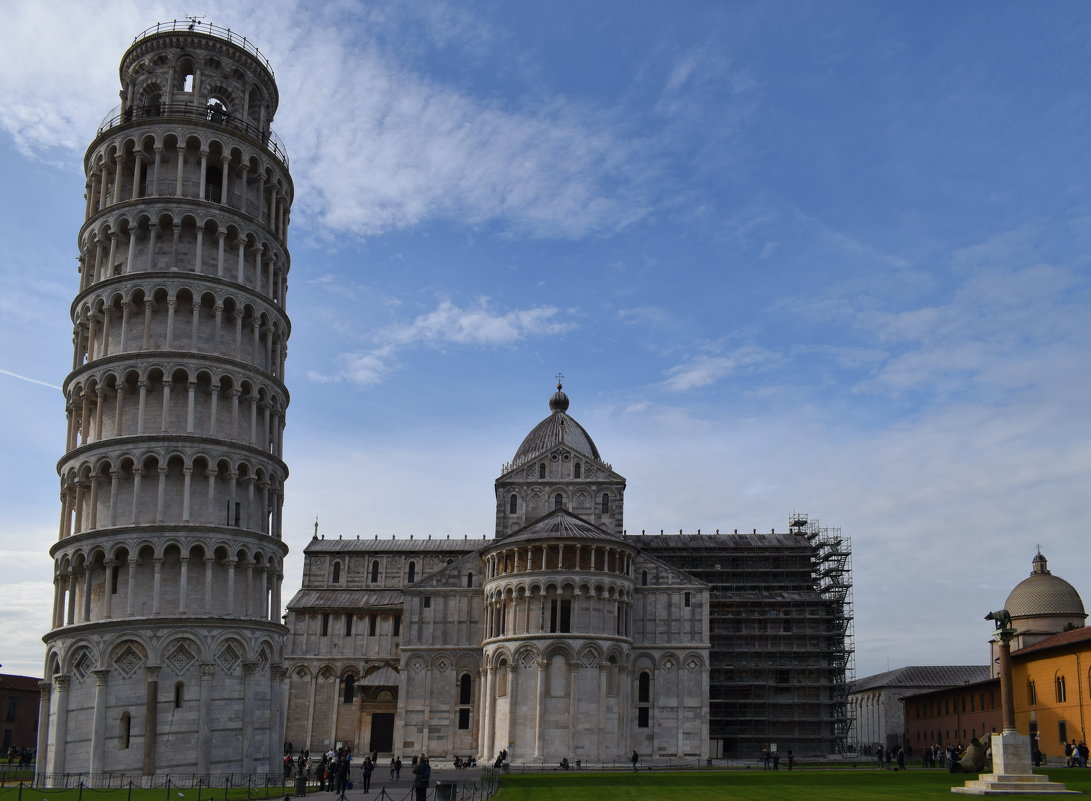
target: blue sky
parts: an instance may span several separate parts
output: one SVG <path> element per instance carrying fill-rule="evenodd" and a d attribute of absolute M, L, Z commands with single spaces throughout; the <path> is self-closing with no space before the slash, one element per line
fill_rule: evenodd
<path fill-rule="evenodd" d="M 853 538 L 858 675 L 907 664 L 983 663 L 990 628 L 982 619 L 1024 575 L 1039 544 L 1054 570 L 1086 594 L 1089 556 L 1082 530 L 1091 466 L 1087 316 L 1091 243 L 1088 161 L 1091 8 L 1085 4 L 609 2 L 590 3 L 220 3 L 209 20 L 250 36 L 272 60 L 282 97 L 274 128 L 288 145 L 297 190 L 291 229 L 290 312 L 287 523 L 292 551 L 284 598 L 299 585 L 301 552 L 319 515 L 326 536 L 491 536 L 492 482 L 528 430 L 544 415 L 555 372 L 563 371 L 574 414 L 628 482 L 626 527 L 636 530 L 784 530 L 791 512 L 806 512 Z M 10 47 L 0 50 L 0 233 L 6 246 L 0 269 L 2 480 L 0 659 L 6 672 L 39 672 L 52 595 L 48 548 L 56 536 L 64 416 L 59 387 L 71 363 L 69 305 L 77 287 L 75 242 L 83 211 L 81 157 L 100 119 L 117 103 L 117 63 L 135 33 L 188 11 L 153 2 L 4 4 Z"/>

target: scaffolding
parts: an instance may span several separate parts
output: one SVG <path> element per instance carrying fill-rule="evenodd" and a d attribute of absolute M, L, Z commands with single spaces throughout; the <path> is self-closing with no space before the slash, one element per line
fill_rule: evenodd
<path fill-rule="evenodd" d="M 830 606 L 835 630 L 840 636 L 840 645 L 831 651 L 830 666 L 835 676 L 835 749 L 838 754 L 849 750 L 849 735 L 853 722 L 848 701 L 848 690 L 855 678 L 854 621 L 852 587 L 851 540 L 842 536 L 840 528 L 821 527 L 818 520 L 809 520 L 807 515 L 796 513 L 790 517 L 789 527 L 807 539 L 814 548 L 814 572 L 819 593 Z"/>
<path fill-rule="evenodd" d="M 774 743 L 780 751 L 792 750 L 798 755 L 838 754 L 846 750 L 849 729 L 848 688 L 854 670 L 852 626 L 851 548 L 838 529 L 823 528 L 803 515 L 792 515 L 788 532 L 642 536 L 633 538 L 643 550 L 709 584 L 710 688 L 709 732 L 716 752 L 728 757 L 752 757 Z"/>

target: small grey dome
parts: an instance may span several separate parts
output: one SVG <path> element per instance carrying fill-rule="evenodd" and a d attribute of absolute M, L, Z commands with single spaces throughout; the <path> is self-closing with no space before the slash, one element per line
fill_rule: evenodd
<path fill-rule="evenodd" d="M 1049 572 L 1046 559 L 1040 552 L 1032 560 L 1032 574 L 1015 587 L 1008 596 L 1005 607 L 1013 618 L 1048 616 L 1086 616 L 1085 609 L 1080 596 L 1073 586 L 1065 580 Z"/>
<path fill-rule="evenodd" d="M 562 391 L 563 385 L 558 381 L 557 390 L 550 398 L 549 405 L 551 412 L 566 412 L 569 407 L 569 400 L 567 395 Z"/>

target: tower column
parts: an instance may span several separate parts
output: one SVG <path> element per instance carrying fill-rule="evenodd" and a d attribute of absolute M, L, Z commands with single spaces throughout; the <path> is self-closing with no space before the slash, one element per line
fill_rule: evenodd
<path fill-rule="evenodd" d="M 543 660 L 536 660 L 537 672 L 536 698 L 535 713 L 534 752 L 535 759 L 542 759 L 542 737 L 543 715 L 545 684 L 545 671 L 548 663 Z"/>
<path fill-rule="evenodd" d="M 42 787 L 48 784 L 46 777 L 47 764 L 50 762 L 52 755 L 49 748 L 50 736 L 50 714 L 52 681 L 47 680 L 38 681 L 40 694 L 38 716 L 36 748 L 35 752 L 36 758 L 34 780 L 35 786 Z"/>
<path fill-rule="evenodd" d="M 56 699 L 55 724 L 53 728 L 52 767 L 51 774 L 56 775 L 65 773 L 66 746 L 68 734 L 68 716 L 69 676 L 65 674 L 58 674 L 53 677 Z"/>
<path fill-rule="evenodd" d="M 104 770 L 104 751 L 106 731 L 106 686 L 109 673 L 109 669 L 97 669 L 92 671 L 95 678 L 94 707 L 91 736 L 90 771 L 93 777 L 102 774 Z"/>
<path fill-rule="evenodd" d="M 203 663 L 199 665 L 200 675 L 199 703 L 198 712 L 198 731 L 204 735 L 211 730 L 212 713 L 211 709 L 212 695 L 212 683 L 215 667 L 213 663 Z M 197 769 L 198 774 L 209 774 L 209 769 L 211 746 L 211 736 L 198 736 Z"/>

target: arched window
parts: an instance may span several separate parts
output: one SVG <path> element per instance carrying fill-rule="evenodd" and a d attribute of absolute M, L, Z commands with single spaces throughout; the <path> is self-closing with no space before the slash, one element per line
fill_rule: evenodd
<path fill-rule="evenodd" d="M 1064 703 L 1067 699 L 1065 676 L 1058 676 L 1055 681 L 1056 687 L 1056 699 L 1058 703 Z"/>
<path fill-rule="evenodd" d="M 332 583 L 336 584 L 340 582 L 341 564 L 338 560 L 333 563 Z"/>
<path fill-rule="evenodd" d="M 1035 681 L 1031 680 L 1027 682 L 1028 705 L 1032 706 L 1037 705 L 1036 686 Z"/>
<path fill-rule="evenodd" d="M 563 497 L 561 493 L 557 493 L 554 498 L 554 508 L 557 509 L 563 508 Z"/>
<path fill-rule="evenodd" d="M 608 493 L 603 493 L 601 497 L 601 514 L 608 514 L 610 510 L 610 497 Z"/>
<path fill-rule="evenodd" d="M 194 91 L 194 64 L 192 58 L 186 57 L 179 61 L 177 68 L 177 83 L 175 89 L 188 93 Z"/>
<path fill-rule="evenodd" d="M 184 699 L 184 682 L 176 682 L 174 689 L 174 706 L 177 710 L 182 707 Z"/>
<path fill-rule="evenodd" d="M 518 495 L 514 493 L 510 495 L 509 502 L 509 514 L 516 514 L 518 510 Z"/>
<path fill-rule="evenodd" d="M 579 479 L 577 478 L 581 478 L 581 463 L 577 462 L 573 465 L 573 477 Z"/>
<path fill-rule="evenodd" d="M 474 576 L 473 572 L 467 572 L 466 587 L 473 587 L 473 580 Z"/>
<path fill-rule="evenodd" d="M 379 579 L 379 560 L 373 560 L 371 568 L 370 582 L 377 583 Z"/>
<path fill-rule="evenodd" d="M 343 703 L 348 704 L 352 703 L 354 700 L 355 682 L 356 680 L 354 675 L 350 673 L 343 678 Z"/>
<path fill-rule="evenodd" d="M 207 105 L 208 111 L 208 119 L 212 122 L 221 124 L 225 124 L 228 119 L 229 111 L 225 102 L 219 97 L 209 97 Z"/>
<path fill-rule="evenodd" d="M 638 689 L 637 726 L 640 728 L 646 728 L 650 727 L 650 687 L 651 674 L 647 671 L 642 671 L 638 677 Z"/>
<path fill-rule="evenodd" d="M 131 721 L 131 716 L 129 712 L 123 712 L 119 721 L 119 748 L 126 749 L 130 748 Z"/>
<path fill-rule="evenodd" d="M 497 697 L 504 697 L 508 695 L 508 663 L 503 657 L 497 665 L 496 692 Z"/>
<path fill-rule="evenodd" d="M 408 565 L 408 583 L 412 584 L 415 581 L 416 565 L 415 561 L 410 561 Z"/>
<path fill-rule="evenodd" d="M 459 684 L 459 700 L 458 719 L 457 726 L 459 730 L 469 730 L 470 726 L 470 719 L 472 707 L 472 677 L 468 674 L 464 674 L 460 677 Z"/>
<path fill-rule="evenodd" d="M 648 571 L 643 569 L 641 576 L 641 583 L 644 587 L 648 585 Z"/>
<path fill-rule="evenodd" d="M 157 84 L 151 84 L 145 88 L 141 98 L 141 110 L 144 116 L 158 116 L 161 111 L 162 96 Z"/>
<path fill-rule="evenodd" d="M 539 464 L 538 477 L 540 479 L 546 478 L 546 466 L 544 462 Z"/>

